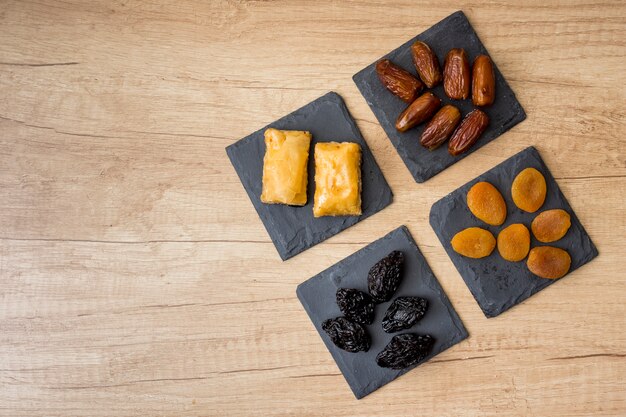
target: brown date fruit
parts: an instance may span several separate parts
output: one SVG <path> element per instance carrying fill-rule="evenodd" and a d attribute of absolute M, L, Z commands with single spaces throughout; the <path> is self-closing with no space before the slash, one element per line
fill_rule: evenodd
<path fill-rule="evenodd" d="M 495 99 L 495 75 L 493 65 L 491 59 L 486 55 L 479 55 L 474 61 L 472 72 L 472 100 L 474 105 L 479 106 L 487 106 L 492 104 Z"/>
<path fill-rule="evenodd" d="M 455 107 L 451 105 L 446 105 L 440 109 L 426 126 L 421 136 L 420 144 L 432 151 L 437 148 L 447 140 L 450 136 L 460 121 L 461 117 L 460 111 Z"/>
<path fill-rule="evenodd" d="M 412 58 L 418 74 L 420 78 L 429 89 L 441 83 L 442 79 L 442 75 L 438 59 L 429 46 L 425 43 L 417 40 L 411 47 Z"/>
<path fill-rule="evenodd" d="M 422 82 L 402 68 L 387 59 L 381 59 L 376 65 L 376 71 L 381 82 L 390 92 L 397 96 L 402 100 L 408 103 L 412 102 L 416 99 L 423 88 Z"/>
<path fill-rule="evenodd" d="M 444 62 L 443 83 L 445 93 L 449 98 L 458 100 L 468 98 L 470 93 L 471 74 L 469 60 L 465 50 L 461 48 L 454 48 L 449 51 Z"/>
<path fill-rule="evenodd" d="M 487 127 L 489 123 L 489 118 L 484 112 L 478 109 L 475 109 L 466 116 L 451 137 L 448 148 L 450 154 L 455 156 L 465 152 L 475 143 Z"/>
<path fill-rule="evenodd" d="M 441 100 L 433 94 L 429 92 L 426 92 L 410 104 L 398 117 L 395 124 L 397 131 L 404 132 L 427 120 L 438 110 L 441 105 Z"/>

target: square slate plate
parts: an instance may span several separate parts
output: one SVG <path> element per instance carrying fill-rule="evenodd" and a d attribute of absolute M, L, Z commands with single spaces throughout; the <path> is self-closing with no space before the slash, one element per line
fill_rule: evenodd
<path fill-rule="evenodd" d="M 430 151 L 420 145 L 419 140 L 425 123 L 404 133 L 398 132 L 395 128 L 395 120 L 408 105 L 383 87 L 375 70 L 375 64 L 379 59 L 353 76 L 354 81 L 417 183 L 427 180 L 496 138 L 526 118 L 526 114 L 511 89 L 493 61 L 496 78 L 496 97 L 493 105 L 482 109 L 489 115 L 490 124 L 474 146 L 467 152 L 456 157 L 449 155 L 447 148 L 447 142 L 436 150 Z M 432 27 L 381 58 L 387 58 L 416 76 L 416 71 L 412 61 L 410 47 L 417 39 L 426 42 L 437 55 L 443 71 L 443 62 L 448 51 L 453 48 L 464 48 L 468 54 L 471 63 L 480 54 L 489 55 L 462 11 L 457 11 Z M 442 105 L 451 104 L 459 108 L 463 117 L 474 108 L 470 98 L 466 100 L 451 100 L 445 94 L 441 85 L 429 90 L 442 100 Z"/>
<path fill-rule="evenodd" d="M 389 342 L 394 335 L 412 332 L 432 335 L 435 340 L 432 352 L 420 364 L 467 338 L 468 334 L 464 326 L 406 227 L 402 226 L 298 286 L 297 295 L 313 323 L 358 400 L 419 365 L 415 365 L 403 370 L 395 370 L 378 367 L 374 358 Z M 372 340 L 372 345 L 368 352 L 350 353 L 337 348 L 321 328 L 321 323 L 327 319 L 342 315 L 336 304 L 336 292 L 338 288 L 354 288 L 367 292 L 367 273 L 374 264 L 393 250 L 399 250 L 405 253 L 404 276 L 400 287 L 390 302 L 377 305 L 375 312 L 375 320 L 372 325 L 366 326 Z M 429 307 L 423 319 L 410 329 L 391 334 L 385 333 L 382 329 L 381 321 L 389 305 L 397 296 L 418 296 L 426 298 L 429 302 Z"/>
<path fill-rule="evenodd" d="M 226 151 L 240 179 L 280 256 L 284 260 L 288 259 L 383 209 L 392 202 L 392 192 L 373 156 L 341 97 L 334 92 L 330 92 L 288 115 L 227 147 Z M 316 143 L 330 141 L 351 142 L 359 143 L 362 149 L 362 216 L 325 217 L 314 218 L 312 213 L 314 190 L 314 147 Z M 303 207 L 265 204 L 260 201 L 262 186 L 263 158 L 265 154 L 264 131 L 270 127 L 286 130 L 300 130 L 311 131 L 312 137 L 308 166 L 308 203 Z"/>
<path fill-rule="evenodd" d="M 530 229 L 531 222 L 538 214 L 546 210 L 559 208 L 568 212 L 571 217 L 571 226 L 566 235 L 558 241 L 550 243 L 540 243 L 531 235 L 531 247 L 546 245 L 554 246 L 567 250 L 572 259 L 570 273 L 590 261 L 598 255 L 597 250 L 548 169 L 535 148 L 529 147 L 510 158 L 433 204 L 430 214 L 430 223 L 448 254 L 486 316 L 495 317 L 558 280 L 543 279 L 534 275 L 527 269 L 526 260 L 515 262 L 505 261 L 499 254 L 497 248 L 488 257 L 480 259 L 468 258 L 458 254 L 452 249 L 450 241 L 456 233 L 468 227 L 478 226 L 490 231 L 496 238 L 500 230 L 514 223 L 522 223 Z M 507 218 L 502 226 L 490 226 L 473 216 L 466 205 L 466 195 L 470 188 L 478 181 L 487 181 L 494 185 L 501 193 L 507 205 Z M 536 168 L 544 175 L 547 186 L 546 200 L 541 208 L 535 213 L 527 213 L 517 208 L 511 198 L 511 184 L 519 172 L 528 167 Z"/>

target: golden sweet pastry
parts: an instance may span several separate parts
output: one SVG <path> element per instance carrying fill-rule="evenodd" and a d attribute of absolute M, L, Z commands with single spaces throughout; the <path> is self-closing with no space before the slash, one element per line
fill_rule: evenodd
<path fill-rule="evenodd" d="M 264 158 L 261 201 L 270 204 L 284 204 L 302 206 L 307 203 L 307 166 L 311 136 L 310 132 L 302 131 L 291 131 L 269 128 L 264 132 L 266 151 Z"/>
<path fill-rule="evenodd" d="M 315 147 L 315 188 L 313 213 L 315 217 L 328 216 L 338 216 L 361 215 L 361 149 L 359 144 L 348 142 L 339 143 L 335 142 L 317 143 Z"/>

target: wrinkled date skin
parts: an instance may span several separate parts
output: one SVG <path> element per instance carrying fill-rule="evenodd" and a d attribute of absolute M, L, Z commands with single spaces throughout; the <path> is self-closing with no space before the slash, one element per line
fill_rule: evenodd
<path fill-rule="evenodd" d="M 343 350 L 354 353 L 361 351 L 368 351 L 371 344 L 370 338 L 366 330 L 362 325 L 343 317 L 339 317 L 337 318 L 325 320 L 322 324 L 322 328 L 331 339 L 336 346 Z"/>
<path fill-rule="evenodd" d="M 428 307 L 428 300 L 418 297 L 399 297 L 393 301 L 386 312 L 382 322 L 383 330 L 388 333 L 391 333 L 410 328 L 416 323 L 423 318 Z"/>
<path fill-rule="evenodd" d="M 374 320 L 375 313 L 374 315 L 375 304 L 370 295 L 356 289 L 351 289 L 339 288 L 336 293 L 336 298 L 337 304 L 341 312 L 349 319 L 362 324 L 372 324 Z"/>
<path fill-rule="evenodd" d="M 479 55 L 474 61 L 472 72 L 472 100 L 474 105 L 479 106 L 487 106 L 492 104 L 495 99 L 495 75 L 491 59 L 486 55 Z"/>
<path fill-rule="evenodd" d="M 399 116 L 395 124 L 397 131 L 404 132 L 427 120 L 438 110 L 441 105 L 441 100 L 433 94 L 429 92 L 426 92 L 410 104 Z"/>
<path fill-rule="evenodd" d="M 399 287 L 402 277 L 404 258 L 404 254 L 399 251 L 394 251 L 376 263 L 370 270 L 368 274 L 368 289 L 371 296 L 375 302 L 379 303 L 388 301 L 393 295 Z"/>
<path fill-rule="evenodd" d="M 459 100 L 468 98 L 470 93 L 471 74 L 469 60 L 465 50 L 461 48 L 454 48 L 449 51 L 445 59 L 444 66 L 443 81 L 444 91 L 449 98 Z"/>
<path fill-rule="evenodd" d="M 434 339 L 429 335 L 421 335 L 409 333 L 394 336 L 386 347 L 377 355 L 376 360 L 377 364 L 381 367 L 394 369 L 398 370 L 406 368 L 416 364 L 425 358 L 430 352 L 434 343 Z"/>
<path fill-rule="evenodd" d="M 423 88 L 422 83 L 414 76 L 386 58 L 378 62 L 376 66 L 376 71 L 381 82 L 390 92 L 397 96 L 405 102 L 410 103 L 416 99 Z"/>
<path fill-rule="evenodd" d="M 420 78 L 428 88 L 433 88 L 442 82 L 442 75 L 438 59 L 429 46 L 425 43 L 417 40 L 411 47 L 412 58 L 418 74 Z"/>
<path fill-rule="evenodd" d="M 484 112 L 478 109 L 475 109 L 466 116 L 453 134 L 448 145 L 448 150 L 451 155 L 456 156 L 465 152 L 473 146 L 489 124 L 489 118 Z"/>
<path fill-rule="evenodd" d="M 440 109 L 426 126 L 421 136 L 420 141 L 421 145 L 432 151 L 444 143 L 451 135 L 461 119 L 460 111 L 455 107 L 451 105 L 446 105 Z"/>

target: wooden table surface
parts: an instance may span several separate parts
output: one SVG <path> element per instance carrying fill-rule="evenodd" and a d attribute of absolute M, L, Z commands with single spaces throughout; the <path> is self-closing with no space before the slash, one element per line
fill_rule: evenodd
<path fill-rule="evenodd" d="M 0 3 L 0 410 L 2 416 L 121 416 L 268 415 L 575 416 L 626 416 L 626 280 L 622 263 L 626 255 L 626 71 L 626 3 L 618 1 L 522 2 L 468 2 L 463 9 L 527 112 L 529 118 L 506 134 L 422 185 L 414 182 L 351 79 L 353 73 L 458 9 L 452 1 L 316 1 L 309 4 L 299 1 L 4 1 Z M 362 400 L 357 402 L 294 294 L 298 284 L 402 224 L 407 225 L 471 334 L 467 340 Z M 494 320 L 485 318 L 427 222 L 430 205 L 451 191 L 529 145 L 536 145 L 600 252 L 599 258 Z M 227 158 L 224 147 L 331 90 L 343 96 L 395 194 L 392 206 L 286 262 L 281 261 Z"/>

